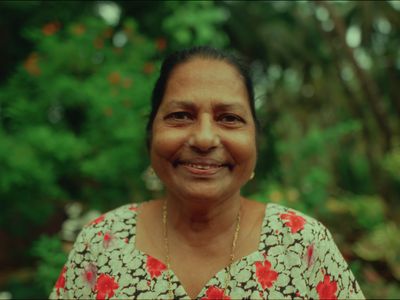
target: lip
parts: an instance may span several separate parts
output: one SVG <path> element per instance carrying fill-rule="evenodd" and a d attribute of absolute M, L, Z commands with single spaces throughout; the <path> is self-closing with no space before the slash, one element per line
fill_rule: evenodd
<path fill-rule="evenodd" d="M 192 159 L 178 160 L 173 163 L 174 167 L 181 166 L 190 173 L 194 175 L 210 176 L 215 174 L 226 167 L 231 169 L 231 165 L 225 162 L 219 160 L 208 158 L 194 158 Z"/>

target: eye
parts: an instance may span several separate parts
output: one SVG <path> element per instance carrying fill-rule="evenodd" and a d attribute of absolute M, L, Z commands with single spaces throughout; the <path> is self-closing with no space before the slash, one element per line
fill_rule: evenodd
<path fill-rule="evenodd" d="M 193 119 L 193 115 L 192 117 L 191 113 L 184 111 L 180 111 L 178 112 L 174 112 L 169 114 L 164 118 L 165 120 L 178 121 L 186 121 L 191 120 Z"/>
<path fill-rule="evenodd" d="M 219 117 L 219 121 L 225 124 L 232 125 L 241 125 L 239 124 L 245 123 L 244 119 L 237 115 L 233 114 L 224 114 L 220 116 Z"/>

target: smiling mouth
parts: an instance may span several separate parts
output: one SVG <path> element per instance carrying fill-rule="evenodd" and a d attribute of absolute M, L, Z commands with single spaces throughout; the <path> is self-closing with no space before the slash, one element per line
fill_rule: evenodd
<path fill-rule="evenodd" d="M 221 168 L 225 165 L 221 164 L 202 164 L 186 162 L 181 163 L 181 165 L 187 166 L 193 168 L 203 170 L 207 170 Z"/>
<path fill-rule="evenodd" d="M 230 170 L 234 167 L 230 164 L 226 163 L 222 163 L 218 161 L 211 159 L 196 159 L 192 160 L 180 160 L 176 161 L 173 163 L 174 167 L 177 167 L 178 165 L 182 166 L 190 172 L 195 174 L 202 175 L 210 175 L 214 174 L 220 170 L 221 169 L 225 167 L 229 168 Z"/>

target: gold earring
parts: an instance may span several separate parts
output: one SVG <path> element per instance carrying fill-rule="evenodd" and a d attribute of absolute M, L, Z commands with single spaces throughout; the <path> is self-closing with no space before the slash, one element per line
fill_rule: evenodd
<path fill-rule="evenodd" d="M 251 177 L 250 175 L 250 180 L 252 180 L 254 178 L 255 174 L 255 172 L 252 172 Z"/>

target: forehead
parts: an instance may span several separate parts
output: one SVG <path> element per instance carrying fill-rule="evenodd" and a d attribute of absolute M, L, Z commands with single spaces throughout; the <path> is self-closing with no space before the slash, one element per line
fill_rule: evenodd
<path fill-rule="evenodd" d="M 195 58 L 177 66 L 172 72 L 168 81 L 163 99 L 162 105 L 168 105 L 170 101 L 188 100 L 193 101 L 199 104 L 210 101 L 228 104 L 240 104 L 249 108 L 248 95 L 243 78 L 236 69 L 235 67 L 224 61 L 204 58 Z"/>

